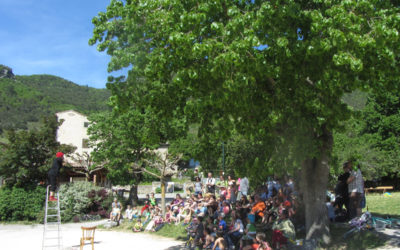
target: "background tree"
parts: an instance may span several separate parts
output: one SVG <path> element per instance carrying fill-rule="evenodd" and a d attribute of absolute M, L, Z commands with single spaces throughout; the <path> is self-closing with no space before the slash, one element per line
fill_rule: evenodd
<path fill-rule="evenodd" d="M 137 186 L 142 179 L 142 175 L 133 172 L 132 163 L 141 161 L 147 152 L 157 147 L 158 137 L 150 130 L 151 126 L 146 125 L 146 123 L 151 123 L 144 114 L 133 109 L 128 112 L 121 114 L 115 111 L 97 114 L 90 117 L 91 123 L 88 129 L 88 133 L 90 136 L 91 143 L 94 147 L 94 151 L 91 154 L 95 163 L 104 166 L 108 171 L 107 176 L 113 184 L 126 185 L 131 185 L 128 202 L 138 202 L 137 191 Z"/>
<path fill-rule="evenodd" d="M 388 175 L 392 175 L 398 172 L 400 160 L 399 156 L 400 150 L 399 132 L 400 122 L 399 91 L 388 92 L 382 91 L 374 94 L 370 94 L 362 108 L 357 110 L 357 115 L 343 124 L 343 129 L 335 132 L 334 155 L 334 160 L 338 162 L 337 167 L 331 170 L 333 176 L 337 176 L 341 169 L 339 163 L 349 158 L 355 158 L 360 163 L 363 174 L 368 180 L 374 179 L 375 180 Z"/>
<path fill-rule="evenodd" d="M 159 179 L 161 184 L 161 205 L 163 217 L 165 214 L 165 194 L 166 192 L 165 187 L 166 179 L 174 175 L 177 168 L 177 164 L 182 156 L 173 156 L 167 152 L 165 154 L 160 152 L 154 151 L 148 159 L 144 159 L 144 164 L 134 164 L 135 172 L 141 173 L 143 172 L 151 175 Z"/>
<path fill-rule="evenodd" d="M 43 127 L 29 131 L 14 131 L 12 130 L 7 132 L 7 139 L 8 143 L 0 144 L 0 176 L 4 176 L 7 185 L 28 188 L 34 186 L 43 181 L 47 181 L 47 173 L 51 166 L 53 160 L 57 151 L 61 151 L 67 154 L 74 150 L 71 146 L 61 145 L 56 141 L 56 134 L 58 126 L 57 120 L 55 116 L 51 116 L 43 119 L 42 123 Z"/>
<path fill-rule="evenodd" d="M 324 202 L 333 142 L 332 131 L 351 115 L 350 109 L 341 100 L 344 93 L 350 93 L 357 89 L 374 91 L 378 89 L 390 90 L 397 87 L 400 21 L 396 5 L 387 1 L 249 1 L 141 1 L 112 1 L 105 12 L 92 19 L 95 26 L 90 44 L 98 43 L 98 49 L 110 55 L 109 71 L 130 67 L 127 80 L 122 82 L 110 82 L 110 89 L 124 89 L 113 93 L 119 106 L 126 106 L 130 91 L 137 83 L 135 79 L 141 77 L 145 79 L 146 91 L 136 105 L 155 108 L 162 117 L 168 119 L 184 117 L 188 123 L 199 123 L 199 137 L 214 133 L 220 141 L 227 141 L 233 129 L 251 140 L 254 135 L 269 137 L 285 144 L 293 166 L 301 168 L 303 199 L 305 204 L 307 239 L 316 238 L 329 242 L 329 230 Z"/>
<path fill-rule="evenodd" d="M 86 178 L 86 181 L 90 181 L 92 174 L 104 168 L 105 167 L 100 164 L 96 164 L 93 160 L 90 154 L 86 152 L 81 153 L 83 154 L 75 153 L 70 156 L 70 157 L 72 161 L 70 164 L 71 168 L 71 170 L 77 173 L 84 174 Z"/>
<path fill-rule="evenodd" d="M 162 123 L 156 119 L 156 114 L 150 109 L 139 109 L 132 106 L 130 109 L 122 110 L 114 108 L 111 113 L 103 113 L 95 115 L 90 118 L 91 124 L 88 129 L 91 142 L 95 149 L 91 154 L 95 162 L 104 166 L 108 171 L 107 177 L 115 184 L 126 185 L 131 185 L 129 201 L 137 202 L 137 186 L 142 179 L 150 174 L 143 173 L 139 173 L 135 170 L 134 166 L 143 164 L 144 159 L 148 159 L 150 153 L 159 147 L 160 143 L 165 142 L 165 134 L 180 129 L 180 123 L 176 121 L 166 121 Z"/>

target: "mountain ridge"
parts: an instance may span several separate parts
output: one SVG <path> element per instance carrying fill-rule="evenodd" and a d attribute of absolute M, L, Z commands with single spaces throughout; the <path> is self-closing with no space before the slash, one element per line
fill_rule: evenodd
<path fill-rule="evenodd" d="M 41 117 L 51 115 L 61 111 L 72 109 L 86 115 L 101 111 L 109 110 L 107 103 L 110 96 L 109 90 L 105 89 L 98 89 L 86 86 L 82 86 L 61 77 L 46 74 L 24 75 L 14 75 L 11 68 L 4 65 L 0 65 L 0 72 L 2 77 L 0 77 L 0 133 L 8 129 L 28 129 L 28 124 L 38 122 Z"/>

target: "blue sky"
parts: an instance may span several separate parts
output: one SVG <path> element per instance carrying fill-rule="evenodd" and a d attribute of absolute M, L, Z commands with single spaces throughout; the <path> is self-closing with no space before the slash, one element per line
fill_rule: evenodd
<path fill-rule="evenodd" d="M 110 0 L 0 0 L 0 64 L 11 67 L 16 75 L 49 74 L 58 76 L 81 85 L 87 85 L 98 88 L 104 88 L 107 80 L 107 64 L 109 60 L 109 56 L 96 50 L 96 46 L 89 46 L 88 41 L 92 35 L 93 26 L 90 20 L 101 11 L 105 11 Z"/>

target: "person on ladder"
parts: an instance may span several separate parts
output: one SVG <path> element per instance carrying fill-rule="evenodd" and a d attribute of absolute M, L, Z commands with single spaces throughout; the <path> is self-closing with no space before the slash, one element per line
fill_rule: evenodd
<path fill-rule="evenodd" d="M 64 155 L 62 152 L 58 152 L 56 153 L 56 157 L 54 160 L 51 168 L 48 173 L 48 177 L 50 185 L 50 194 L 49 201 L 57 201 L 57 198 L 54 197 L 54 194 L 57 187 L 56 183 L 57 177 L 59 174 L 60 169 L 63 165 L 63 159 Z"/>

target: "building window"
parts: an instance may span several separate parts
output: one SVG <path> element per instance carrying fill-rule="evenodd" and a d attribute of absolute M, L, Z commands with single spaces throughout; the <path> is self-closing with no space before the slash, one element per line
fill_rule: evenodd
<path fill-rule="evenodd" d="M 82 148 L 89 148 L 89 139 L 82 139 Z"/>
<path fill-rule="evenodd" d="M 84 126 L 86 129 L 89 125 L 89 122 L 84 122 Z"/>

